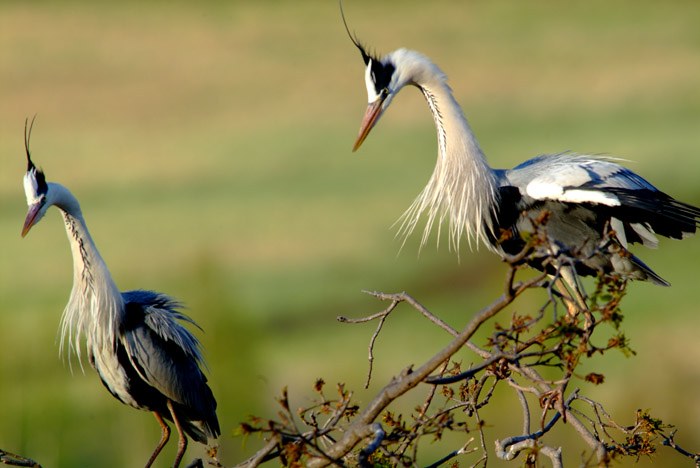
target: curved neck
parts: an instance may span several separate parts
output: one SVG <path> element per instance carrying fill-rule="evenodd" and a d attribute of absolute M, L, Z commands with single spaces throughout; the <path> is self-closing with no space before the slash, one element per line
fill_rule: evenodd
<path fill-rule="evenodd" d="M 439 155 L 442 161 L 446 161 L 450 158 L 454 160 L 468 161 L 471 165 L 478 165 L 484 170 L 490 170 L 484 154 L 461 108 L 455 99 L 451 89 L 444 80 L 434 80 L 428 83 L 415 83 L 423 94 L 430 108 L 437 129 L 439 148 Z"/>
<path fill-rule="evenodd" d="M 405 214 L 402 229 L 405 234 L 409 234 L 414 228 L 421 213 L 427 210 L 428 218 L 422 240 L 424 244 L 436 218 L 440 227 L 445 216 L 449 221 L 450 246 L 457 251 L 463 233 L 465 232 L 470 245 L 473 238 L 484 241 L 489 248 L 487 231 L 492 229 L 492 220 L 497 198 L 497 184 L 495 172 L 490 168 L 482 151 L 461 109 L 445 80 L 444 75 L 425 72 L 414 77 L 413 84 L 419 88 L 426 99 L 431 111 L 436 125 L 438 140 L 438 160 L 434 171 L 425 189 Z"/>
<path fill-rule="evenodd" d="M 62 318 L 61 331 L 61 348 L 64 348 L 66 337 L 69 350 L 73 349 L 80 359 L 80 347 L 79 342 L 80 334 L 84 332 L 87 338 L 88 346 L 114 346 L 118 324 L 122 322 L 123 302 L 122 297 L 90 235 L 77 200 L 68 189 L 58 184 L 50 183 L 48 192 L 52 195 L 52 203 L 60 209 L 63 215 L 67 234 L 72 250 L 74 276 L 71 294 Z"/>

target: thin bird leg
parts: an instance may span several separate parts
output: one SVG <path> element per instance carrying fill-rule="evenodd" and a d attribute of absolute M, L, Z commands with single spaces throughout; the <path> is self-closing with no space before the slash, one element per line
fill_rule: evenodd
<path fill-rule="evenodd" d="M 561 297 L 562 301 L 566 307 L 568 312 L 569 316 L 573 317 L 579 313 L 581 309 L 579 307 L 577 303 L 570 293 L 565 281 L 563 280 L 561 276 L 548 275 L 552 281 L 552 285 L 556 285 L 556 289 Z"/>
<path fill-rule="evenodd" d="M 158 412 L 153 411 L 154 415 L 161 427 L 162 432 L 161 439 L 159 443 L 154 451 L 145 467 L 146 468 L 150 468 L 153 463 L 165 445 L 168 441 L 170 436 L 170 429 Z"/>
<path fill-rule="evenodd" d="M 178 418 L 176 414 L 173 406 L 172 401 L 168 400 L 167 405 L 169 409 L 172 416 L 173 421 L 177 429 L 179 437 L 178 444 L 178 451 L 174 463 L 173 468 L 178 468 L 185 451 L 187 447 L 187 439 Z"/>
<path fill-rule="evenodd" d="M 563 267 L 561 270 L 561 277 L 566 283 L 569 287 L 575 298 L 576 302 L 580 307 L 581 310 L 587 310 L 586 302 L 583 296 L 580 292 L 577 281 L 575 273 L 572 268 L 568 267 Z"/>
<path fill-rule="evenodd" d="M 573 317 L 580 312 L 584 316 L 586 328 L 587 329 L 593 325 L 593 318 L 591 313 L 586 304 L 586 302 L 579 289 L 575 274 L 569 267 L 564 267 L 560 270 L 561 274 L 561 278 L 558 279 L 559 285 L 560 293 L 566 297 L 565 302 L 570 315 Z"/>
<path fill-rule="evenodd" d="M 573 317 L 578 314 L 581 310 L 577 301 L 573 297 L 567 286 L 565 281 L 561 278 L 558 278 L 555 282 L 557 284 L 557 288 L 563 299 L 563 301 L 567 309 L 570 316 Z"/>

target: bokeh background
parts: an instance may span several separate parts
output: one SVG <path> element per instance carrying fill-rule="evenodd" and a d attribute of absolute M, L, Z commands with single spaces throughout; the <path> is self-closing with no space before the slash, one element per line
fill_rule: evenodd
<path fill-rule="evenodd" d="M 220 459 L 231 466 L 255 450 L 259 441 L 230 437 L 248 414 L 276 417 L 275 397 L 287 385 L 294 407 L 310 403 L 314 379 L 346 383 L 363 405 L 402 367 L 423 362 L 449 339 L 407 308 L 390 319 L 377 345 L 374 380 L 368 392 L 361 389 L 366 373 L 367 343 L 374 325 L 338 325 L 336 315 L 366 316 L 385 307 L 360 290 L 407 291 L 456 328 L 500 294 L 505 266 L 483 248 L 472 253 L 464 243 L 460 262 L 434 234 L 419 256 L 417 235 L 401 250 L 392 225 L 430 177 L 436 153 L 435 130 L 420 92 L 405 90 L 356 154 L 350 152 L 366 103 L 363 63 L 344 30 L 335 0 L 300 2 L 1 2 L 0 7 L 0 360 L 0 447 L 35 458 L 47 467 L 142 466 L 160 433 L 152 416 L 123 407 L 105 391 L 94 372 L 58 358 L 57 327 L 72 284 L 71 256 L 57 209 L 24 239 L 19 238 L 26 207 L 21 181 L 24 171 L 23 119 L 38 114 L 31 143 L 34 158 L 51 180 L 67 185 L 80 200 L 90 230 L 120 289 L 147 288 L 170 293 L 188 304 L 188 313 L 200 324 L 222 428 Z M 679 199 L 700 206 L 700 3 L 650 1 L 526 2 L 488 1 L 385 2 L 348 0 L 344 6 L 350 26 L 368 46 L 381 54 L 403 46 L 423 51 L 444 69 L 493 167 L 511 167 L 536 154 L 568 150 L 603 153 L 630 160 L 627 165 Z M 642 408 L 678 427 L 677 441 L 691 450 L 700 450 L 700 306 L 697 299 L 700 238 L 680 242 L 663 240 L 658 251 L 635 249 L 648 264 L 674 285 L 671 289 L 633 283 L 623 304 L 624 328 L 638 356 L 628 359 L 619 352 L 593 359 L 586 369 L 606 375 L 604 386 L 577 383 L 623 424 L 632 424 L 635 409 Z M 515 434 L 522 424 L 509 392 L 496 393 L 501 400 L 482 413 L 490 439 Z M 577 467 L 585 448 L 565 426 L 551 442 L 565 445 L 565 460 Z M 666 448 L 638 465 L 687 466 L 688 461 Z M 454 442 L 424 445 L 426 464 L 462 445 Z M 539 306 L 541 297 L 534 295 L 519 301 L 518 311 Z M 171 464 L 175 443 L 169 445 L 157 466 Z M 204 453 L 192 443 L 185 459 Z M 423 397 L 406 398 L 408 409 Z"/>

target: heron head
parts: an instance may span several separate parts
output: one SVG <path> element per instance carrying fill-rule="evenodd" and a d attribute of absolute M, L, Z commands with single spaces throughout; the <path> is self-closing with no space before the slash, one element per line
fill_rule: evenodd
<path fill-rule="evenodd" d="M 48 192 L 48 188 L 43 171 L 36 168 L 30 157 L 29 144 L 29 140 L 33 126 L 34 120 L 32 120 L 32 124 L 27 128 L 28 119 L 25 123 L 25 148 L 28 164 L 26 172 L 23 179 L 26 198 L 29 208 L 21 234 L 23 238 L 26 235 L 33 225 L 37 224 L 43 217 L 50 205 L 47 201 Z"/>
<path fill-rule="evenodd" d="M 357 150 L 381 116 L 389 106 L 393 99 L 405 85 L 414 85 L 426 92 L 425 86 L 445 85 L 447 79 L 443 72 L 429 59 L 421 53 L 403 48 L 390 52 L 380 59 L 368 54 L 365 50 L 354 38 L 353 41 L 360 50 L 366 65 L 365 78 L 369 102 L 353 150 Z"/>
<path fill-rule="evenodd" d="M 363 118 L 353 149 L 355 151 L 359 148 L 380 117 L 389 106 L 393 98 L 399 90 L 406 83 L 400 83 L 396 81 L 398 76 L 395 66 L 388 56 L 381 60 L 368 54 L 358 45 L 365 61 L 365 80 L 368 96 L 368 105 Z"/>
<path fill-rule="evenodd" d="M 365 66 L 365 79 L 368 96 L 368 105 L 356 140 L 353 148 L 353 152 L 359 148 L 384 111 L 389 105 L 393 97 L 404 84 L 396 84 L 396 68 L 391 59 L 391 53 L 382 59 L 370 53 L 350 31 L 345 19 L 341 2 L 340 7 L 342 19 L 347 32 L 351 40 L 361 53 Z"/>

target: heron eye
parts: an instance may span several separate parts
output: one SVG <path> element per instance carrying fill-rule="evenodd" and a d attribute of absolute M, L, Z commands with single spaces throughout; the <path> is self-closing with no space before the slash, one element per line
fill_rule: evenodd
<path fill-rule="evenodd" d="M 381 93 L 380 89 L 387 88 L 391 81 L 392 76 L 396 68 L 390 63 L 383 64 L 380 62 L 374 62 L 373 60 L 371 67 L 371 73 L 370 75 L 377 91 Z"/>

